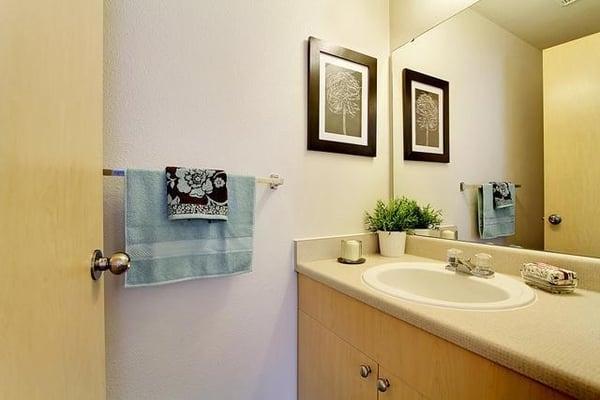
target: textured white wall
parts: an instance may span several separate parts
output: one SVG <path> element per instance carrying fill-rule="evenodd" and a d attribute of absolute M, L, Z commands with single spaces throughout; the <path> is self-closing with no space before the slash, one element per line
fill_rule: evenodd
<path fill-rule="evenodd" d="M 254 272 L 229 278 L 201 280 L 151 288 L 123 289 L 121 279 L 106 276 L 107 364 L 109 400 L 132 399 L 283 400 L 296 398 L 296 281 L 292 263 L 292 238 L 297 237 L 362 231 L 363 211 L 373 206 L 375 200 L 389 196 L 388 61 L 388 0 L 219 1 L 199 0 L 105 0 L 105 167 L 162 168 L 167 165 L 224 167 L 231 173 L 262 175 L 278 171 L 286 180 L 285 186 L 275 192 L 260 186 L 257 191 Z M 306 151 L 306 39 L 310 34 L 378 58 L 378 155 L 377 159 Z M 122 199 L 123 182 L 118 178 L 105 178 L 105 251 L 123 248 Z"/>
<path fill-rule="evenodd" d="M 395 51 L 392 56 L 393 83 L 394 187 L 395 194 L 410 196 L 443 209 L 447 223 L 458 225 L 460 238 L 464 240 L 477 240 L 476 203 L 476 191 L 471 190 L 461 193 L 458 189 L 459 182 L 478 183 L 496 180 L 511 180 L 523 185 L 517 195 L 517 236 L 506 241 L 530 248 L 543 249 L 543 141 L 542 98 L 542 55 L 540 51 L 472 10 L 466 10 Z M 403 161 L 402 86 L 402 68 L 409 68 L 450 81 L 450 164 Z"/>
<path fill-rule="evenodd" d="M 401 46 L 437 24 L 449 18 L 480 0 L 390 0 L 390 49 L 393 50 Z"/>

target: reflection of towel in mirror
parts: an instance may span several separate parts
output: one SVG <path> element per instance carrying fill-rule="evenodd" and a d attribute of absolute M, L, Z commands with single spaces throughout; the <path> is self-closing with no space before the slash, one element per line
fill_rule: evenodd
<path fill-rule="evenodd" d="M 515 207 L 494 208 L 493 188 L 493 184 L 483 184 L 478 191 L 478 218 L 479 234 L 482 239 L 491 239 L 499 237 L 511 236 L 515 234 Z M 515 197 L 514 195 L 515 191 L 514 184 L 509 184 L 509 191 L 513 194 L 512 199 L 514 203 Z"/>
<path fill-rule="evenodd" d="M 514 189 L 514 185 L 508 182 L 490 182 L 493 190 L 494 208 L 501 208 L 510 207 L 514 206 L 514 195 L 513 197 Z"/>

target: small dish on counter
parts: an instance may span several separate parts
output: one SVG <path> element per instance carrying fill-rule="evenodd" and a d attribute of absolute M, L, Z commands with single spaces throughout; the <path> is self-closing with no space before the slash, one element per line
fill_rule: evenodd
<path fill-rule="evenodd" d="M 362 264 L 366 261 L 366 259 L 362 257 L 356 260 L 352 260 L 343 258 L 342 257 L 338 257 L 337 261 L 340 263 L 353 265 Z"/>

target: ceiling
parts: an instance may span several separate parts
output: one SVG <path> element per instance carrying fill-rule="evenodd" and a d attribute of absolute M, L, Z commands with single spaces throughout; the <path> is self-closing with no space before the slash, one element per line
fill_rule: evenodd
<path fill-rule="evenodd" d="M 543 49 L 595 33 L 600 32 L 600 0 L 579 0 L 566 7 L 561 6 L 561 0 L 480 0 L 471 7 L 490 20 L 501 26 L 539 49 Z"/>

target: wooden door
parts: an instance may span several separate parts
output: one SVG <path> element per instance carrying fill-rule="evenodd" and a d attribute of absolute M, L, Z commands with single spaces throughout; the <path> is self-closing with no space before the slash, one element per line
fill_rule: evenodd
<path fill-rule="evenodd" d="M 0 399 L 13 400 L 99 400 L 105 398 L 104 303 L 102 283 L 90 280 L 89 261 L 91 250 L 102 247 L 102 85 L 103 1 L 97 0 L 25 1 L 21 0 L 0 0 L 0 227 L 0 254 L 2 258 L 0 269 Z"/>
<path fill-rule="evenodd" d="M 334 334 L 302 311 L 299 312 L 298 396 L 299 400 L 377 400 L 376 382 L 377 378 L 377 363 Z M 371 367 L 371 373 L 365 378 L 361 377 L 360 372 L 361 365 Z"/>
<path fill-rule="evenodd" d="M 600 192 L 600 169 L 598 165 L 600 154 L 600 33 L 592 35 L 545 50 L 543 54 L 544 91 L 545 217 L 545 250 L 592 256 L 600 256 L 600 210 L 599 204 Z M 553 225 L 548 222 L 548 217 L 553 214 L 559 214 L 563 221 L 558 225 Z"/>
<path fill-rule="evenodd" d="M 379 392 L 379 400 L 424 400 L 426 398 L 409 386 L 398 377 L 393 375 L 390 371 L 380 366 L 379 369 L 379 377 L 382 379 L 387 379 L 389 382 L 389 387 L 383 392 Z"/>

